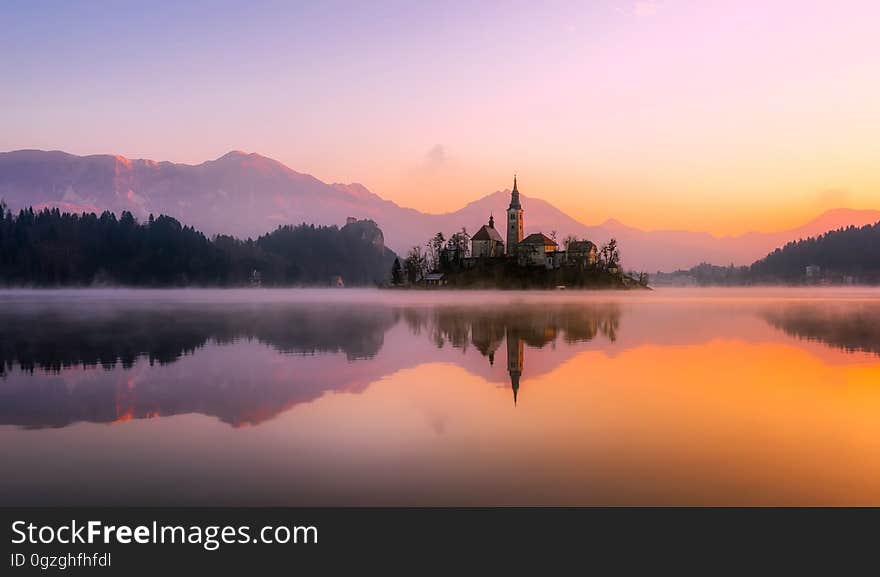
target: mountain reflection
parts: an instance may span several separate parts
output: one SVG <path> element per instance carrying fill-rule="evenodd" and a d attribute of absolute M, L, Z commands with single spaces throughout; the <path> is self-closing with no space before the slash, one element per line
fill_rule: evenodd
<path fill-rule="evenodd" d="M 259 424 L 299 404 L 311 402 L 328 393 L 358 393 L 383 378 L 404 369 L 437 362 L 451 362 L 486 380 L 509 387 L 513 404 L 523 402 L 520 393 L 529 383 L 587 349 L 613 354 L 645 345 L 673 346 L 703 343 L 722 337 L 753 341 L 765 341 L 773 326 L 787 334 L 848 351 L 880 352 L 880 302 L 792 302 L 761 306 L 708 303 L 634 305 L 582 302 L 511 302 L 485 305 L 447 304 L 392 306 L 387 304 L 263 302 L 116 304 L 105 306 L 95 302 L 73 306 L 6 306 L 0 313 L 0 423 L 30 428 L 61 427 L 80 421 L 104 423 L 190 413 L 209 415 L 235 427 Z M 621 317 L 629 318 L 622 332 Z"/>
<path fill-rule="evenodd" d="M 787 306 L 765 311 L 761 314 L 768 323 L 789 335 L 802 339 L 823 343 L 829 346 L 851 352 L 859 351 L 880 355 L 880 303 L 868 302 L 839 304 L 835 303 L 818 304 L 814 303 L 791 304 Z"/>
<path fill-rule="evenodd" d="M 508 377 L 515 401 L 525 366 L 525 347 L 538 348 L 589 341 L 601 334 L 613 342 L 619 329 L 620 310 L 616 305 L 419 307 L 224 304 L 151 308 L 131 307 L 83 310 L 41 309 L 0 311 L 0 377 L 0 424 L 12 424 L 29 428 L 60 427 L 79 421 L 106 423 L 194 412 L 216 417 L 234 426 L 262 423 L 298 403 L 309 402 L 330 391 L 357 392 L 370 383 L 401 368 L 434 360 L 432 350 L 445 347 L 476 351 L 493 365 L 500 349 L 506 348 Z M 387 332 L 402 322 L 411 351 L 398 346 L 382 352 Z M 418 349 L 418 340 L 429 346 Z"/>

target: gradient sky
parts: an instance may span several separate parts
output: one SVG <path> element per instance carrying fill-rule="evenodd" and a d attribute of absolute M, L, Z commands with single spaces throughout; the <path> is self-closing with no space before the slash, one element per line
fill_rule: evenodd
<path fill-rule="evenodd" d="M 880 5 L 876 2 L 711 1 L 481 2 L 325 2 L 295 5 L 289 2 L 7 2 L 0 12 L 0 150 L 38 148 L 199 163 L 235 149 L 258 152 L 329 182 L 362 182 L 373 191 L 400 204 L 434 212 L 451 210 L 509 184 L 515 170 L 524 194 L 544 198 L 590 225 L 612 217 L 640 228 L 684 228 L 721 234 L 790 228 L 831 207 L 880 208 Z"/>

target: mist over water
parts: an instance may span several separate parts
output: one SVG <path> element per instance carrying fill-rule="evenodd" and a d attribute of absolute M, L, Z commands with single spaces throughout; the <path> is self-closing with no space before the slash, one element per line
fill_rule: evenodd
<path fill-rule="evenodd" d="M 0 292 L 0 457 L 12 473 L 0 477 L 0 499 L 4 504 L 457 505 L 880 504 L 880 386 L 880 291 L 873 289 L 663 289 L 650 292 L 510 292 L 338 290 L 21 290 Z"/>

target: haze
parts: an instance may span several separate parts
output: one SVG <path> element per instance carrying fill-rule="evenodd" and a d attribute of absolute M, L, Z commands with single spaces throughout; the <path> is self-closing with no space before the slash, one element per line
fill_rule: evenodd
<path fill-rule="evenodd" d="M 140 4 L 25 2 L 4 6 L 1 27 L 0 151 L 26 148 L 59 149 L 78 154 L 115 152 L 126 156 L 198 163 L 233 149 L 256 151 L 328 182 L 361 182 L 386 199 L 425 211 L 446 212 L 509 184 L 513 171 L 519 172 L 523 193 L 547 200 L 588 225 L 613 217 L 638 228 L 704 230 L 718 235 L 791 228 L 830 208 L 878 208 L 880 177 L 870 164 L 880 156 L 880 83 L 875 69 L 880 53 L 876 30 L 880 8 L 873 2 L 643 2 L 539 3 L 321 3 L 293 6 L 284 3 Z"/>

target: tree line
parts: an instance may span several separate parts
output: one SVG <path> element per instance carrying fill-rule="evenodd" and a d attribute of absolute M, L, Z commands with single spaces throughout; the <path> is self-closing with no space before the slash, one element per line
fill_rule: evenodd
<path fill-rule="evenodd" d="M 16 216 L 0 202 L 0 283 L 7 285 L 94 285 L 111 284 L 141 286 L 233 286 L 259 283 L 266 285 L 327 285 L 340 277 L 346 285 L 366 285 L 385 282 L 395 253 L 384 247 L 382 232 L 373 221 L 351 221 L 343 227 L 310 225 L 282 226 L 256 239 L 243 240 L 222 234 L 209 239 L 205 234 L 166 215 L 151 216 L 141 223 L 127 210 L 118 217 L 113 213 L 67 213 L 55 208 L 21 210 Z"/>
<path fill-rule="evenodd" d="M 821 235 L 790 242 L 766 255 L 749 266 L 735 266 L 731 264 L 725 267 L 704 263 L 688 269 L 657 275 L 662 279 L 676 283 L 688 278 L 697 285 L 722 285 L 737 286 L 757 284 L 796 284 L 825 283 L 840 284 L 845 283 L 880 284 L 880 223 L 860 227 L 852 226 L 827 232 Z"/>

